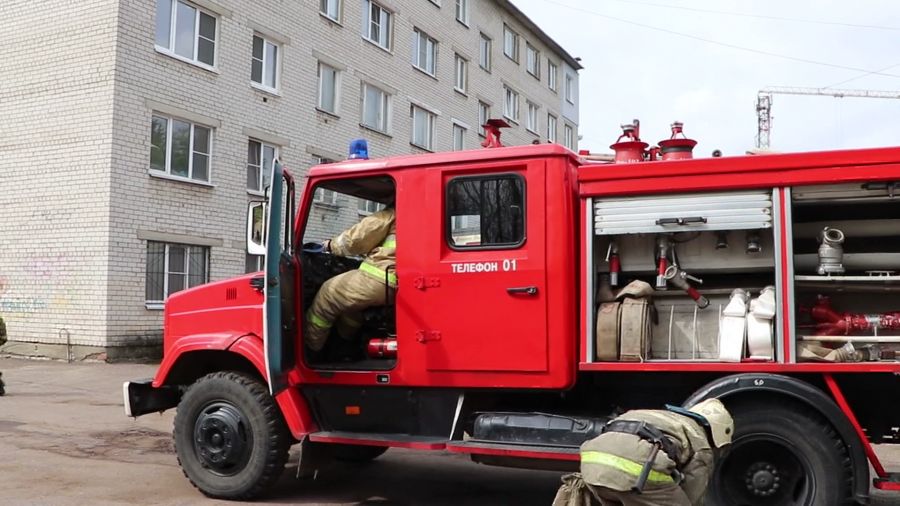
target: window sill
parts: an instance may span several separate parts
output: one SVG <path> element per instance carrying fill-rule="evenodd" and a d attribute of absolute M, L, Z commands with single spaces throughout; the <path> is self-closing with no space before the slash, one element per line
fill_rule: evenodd
<path fill-rule="evenodd" d="M 490 68 L 485 66 L 479 65 L 480 68 L 486 72 L 490 74 L 492 73 Z"/>
<path fill-rule="evenodd" d="M 458 94 L 464 97 L 468 98 L 468 96 L 465 90 L 464 90 L 454 87 L 454 91 Z"/>
<path fill-rule="evenodd" d="M 458 19 L 456 19 L 457 22 L 462 25 L 467 29 L 471 28 L 470 27 L 468 22 Z"/>
<path fill-rule="evenodd" d="M 531 72 L 527 72 L 527 74 L 539 81 L 541 80 L 541 78 L 539 74 L 535 74 Z"/>
<path fill-rule="evenodd" d="M 250 87 L 257 91 L 261 92 L 274 97 L 281 97 L 280 93 L 277 89 L 271 88 L 261 84 L 251 81 Z"/>
<path fill-rule="evenodd" d="M 335 203 L 319 202 L 314 201 L 313 204 L 316 207 L 331 211 L 335 211 L 339 210 L 340 206 Z"/>
<path fill-rule="evenodd" d="M 433 149 L 430 149 L 426 147 L 420 145 L 410 141 L 410 145 L 415 148 L 423 151 L 429 153 L 434 153 Z"/>
<path fill-rule="evenodd" d="M 145 302 L 145 308 L 148 310 L 158 311 L 159 310 L 164 310 L 164 302 Z"/>
<path fill-rule="evenodd" d="M 519 65 L 519 61 L 510 56 L 505 53 L 504 52 L 504 56 L 509 60 L 512 61 L 517 65 Z"/>
<path fill-rule="evenodd" d="M 343 24 L 337 19 L 333 18 L 326 14 L 320 11 L 319 13 L 320 17 L 324 19 L 330 23 L 330 24 L 335 25 L 339 27 L 343 27 Z"/>
<path fill-rule="evenodd" d="M 575 102 L 571 100 L 570 101 L 567 97 L 566 102 L 572 105 L 575 105 Z"/>
<path fill-rule="evenodd" d="M 505 115 L 502 117 L 507 120 L 509 122 L 514 125 L 518 125 L 519 123 L 519 121 Z"/>
<path fill-rule="evenodd" d="M 265 198 L 266 196 L 264 191 L 255 190 L 249 189 L 247 189 L 247 194 L 256 197 L 261 197 Z"/>
<path fill-rule="evenodd" d="M 208 182 L 196 180 L 179 176 L 175 176 L 167 173 L 150 169 L 149 172 L 150 177 L 168 180 L 200 186 L 210 188 L 214 188 L 217 186 Z"/>
<path fill-rule="evenodd" d="M 191 65 L 204 70 L 218 75 L 220 72 L 214 66 L 210 66 L 206 64 L 186 58 L 171 51 L 166 48 L 156 45 L 155 50 L 160 54 Z"/>
<path fill-rule="evenodd" d="M 366 42 L 384 52 L 390 55 L 393 55 L 393 51 L 389 48 L 384 47 L 379 44 L 379 43 L 368 38 L 362 35 L 362 39 Z"/>
<path fill-rule="evenodd" d="M 537 131 L 526 127 L 526 131 L 531 134 L 538 136 L 540 136 L 539 132 Z"/>
<path fill-rule="evenodd" d="M 366 125 L 360 122 L 359 126 L 364 129 L 380 135 L 390 139 L 394 138 L 391 134 L 385 131 L 379 130 L 377 128 Z"/>
<path fill-rule="evenodd" d="M 340 115 L 337 114 L 337 113 L 326 110 L 319 107 L 315 107 L 315 110 L 318 112 L 336 119 L 340 119 Z"/>
<path fill-rule="evenodd" d="M 435 80 L 436 81 L 438 81 L 437 77 L 433 74 L 432 74 L 425 70 L 413 64 L 412 67 L 417 71 Z"/>

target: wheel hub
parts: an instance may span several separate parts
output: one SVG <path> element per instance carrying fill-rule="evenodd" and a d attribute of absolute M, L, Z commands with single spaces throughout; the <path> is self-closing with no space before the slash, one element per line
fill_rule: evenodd
<path fill-rule="evenodd" d="M 247 440 L 246 421 L 238 409 L 230 404 L 220 402 L 210 405 L 202 411 L 195 422 L 194 435 L 194 440 L 197 453 L 201 462 L 204 466 L 216 472 L 228 474 L 239 471 L 246 462 L 250 446 Z"/>
<path fill-rule="evenodd" d="M 778 468 L 767 462 L 757 462 L 750 466 L 747 471 L 745 477 L 745 482 L 748 491 L 757 496 L 764 497 L 770 496 L 776 493 L 781 485 L 781 477 Z"/>

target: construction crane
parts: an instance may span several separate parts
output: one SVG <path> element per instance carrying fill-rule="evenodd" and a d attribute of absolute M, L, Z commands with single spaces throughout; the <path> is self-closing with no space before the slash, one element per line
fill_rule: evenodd
<path fill-rule="evenodd" d="M 770 144 L 772 96 L 776 94 L 787 95 L 810 95 L 829 96 L 837 98 L 851 97 L 862 98 L 900 99 L 900 91 L 853 90 L 847 89 L 788 87 L 767 87 L 758 92 L 756 109 L 758 120 L 758 132 L 756 142 L 757 148 L 765 149 L 769 148 Z"/>

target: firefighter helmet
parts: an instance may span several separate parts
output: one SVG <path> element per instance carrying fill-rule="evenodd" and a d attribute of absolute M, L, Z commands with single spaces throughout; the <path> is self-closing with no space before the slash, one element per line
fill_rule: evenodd
<path fill-rule="evenodd" d="M 734 424 L 733 419 L 721 401 L 717 399 L 707 399 L 689 408 L 689 411 L 700 415 L 706 419 L 714 446 L 719 448 L 731 443 L 734 430 Z"/>

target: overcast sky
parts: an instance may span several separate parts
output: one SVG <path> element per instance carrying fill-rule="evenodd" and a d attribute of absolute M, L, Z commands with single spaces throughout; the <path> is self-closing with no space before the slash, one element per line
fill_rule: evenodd
<path fill-rule="evenodd" d="M 668 136 L 672 120 L 684 121 L 686 134 L 700 141 L 695 154 L 706 158 L 716 147 L 727 154 L 739 154 L 754 146 L 757 129 L 755 106 L 758 89 L 768 86 L 824 87 L 879 90 L 900 90 L 900 0 L 763 0 L 745 1 L 723 0 L 514 0 L 515 4 L 584 65 L 580 81 L 580 148 L 605 153 L 620 132 L 619 124 L 640 118 L 642 139 L 652 144 Z M 771 149 L 782 151 L 802 151 L 900 145 L 900 100 L 864 98 L 842 98 L 774 95 Z M 709 40 L 697 40 L 659 30 L 666 30 Z M 882 71 L 892 76 L 865 75 L 867 71 Z M 765 19 L 750 15 L 804 20 Z M 835 66 L 806 63 L 798 60 L 809 60 Z M 725 45 L 740 46 L 757 52 L 740 50 Z M 796 60 L 757 53 L 779 54 Z"/>

